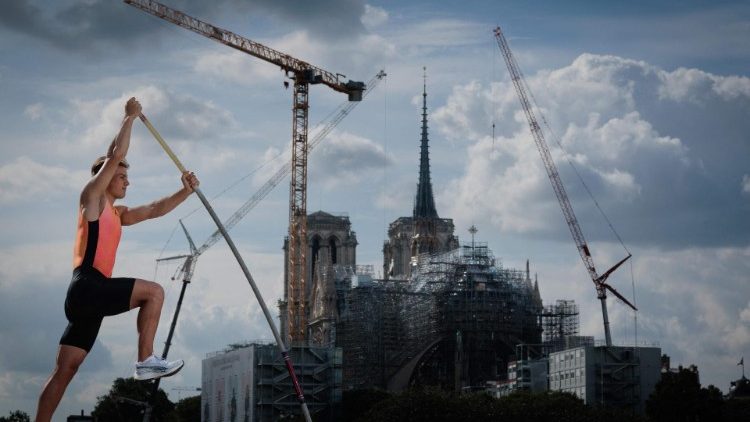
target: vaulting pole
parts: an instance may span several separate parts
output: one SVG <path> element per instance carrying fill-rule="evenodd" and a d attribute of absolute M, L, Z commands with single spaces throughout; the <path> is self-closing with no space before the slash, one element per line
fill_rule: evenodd
<path fill-rule="evenodd" d="M 194 191 L 212 218 L 226 241 L 239 264 L 261 307 L 275 339 L 292 381 L 296 394 L 304 415 L 307 422 L 311 422 L 310 414 L 305 401 L 304 395 L 293 368 L 291 359 L 270 313 L 255 282 L 242 258 L 223 224 L 216 214 L 208 201 L 199 188 L 195 187 Z M 144 115 L 140 113 L 141 120 L 174 163 L 181 172 L 187 171 L 174 153 Z"/>

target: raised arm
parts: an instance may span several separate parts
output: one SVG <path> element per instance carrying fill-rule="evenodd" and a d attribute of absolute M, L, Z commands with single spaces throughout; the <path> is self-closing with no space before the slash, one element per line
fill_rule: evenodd
<path fill-rule="evenodd" d="M 184 172 L 181 177 L 183 188 L 171 195 L 146 205 L 130 208 L 122 206 L 117 207 L 120 214 L 121 224 L 126 226 L 135 224 L 145 220 L 160 217 L 168 213 L 190 196 L 190 195 L 199 185 L 199 181 L 193 172 Z"/>
<path fill-rule="evenodd" d="M 80 199 L 80 204 L 85 217 L 89 221 L 97 220 L 101 211 L 101 199 L 115 174 L 117 168 L 126 157 L 129 146 L 133 121 L 141 114 L 141 104 L 134 98 L 130 98 L 126 104 L 125 109 L 125 115 L 120 130 L 111 143 L 107 151 L 106 158 L 100 170 L 89 181 L 83 189 Z"/>

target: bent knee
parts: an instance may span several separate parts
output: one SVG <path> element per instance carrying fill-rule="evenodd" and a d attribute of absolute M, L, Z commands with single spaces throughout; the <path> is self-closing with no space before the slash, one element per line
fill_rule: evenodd
<path fill-rule="evenodd" d="M 59 375 L 69 379 L 73 377 L 77 372 L 84 360 L 85 354 L 81 356 L 59 356 L 56 362 L 55 368 L 55 372 Z"/>
<path fill-rule="evenodd" d="M 164 288 L 159 284 L 154 282 L 137 279 L 133 291 L 133 302 L 140 304 L 147 302 L 154 302 L 163 303 L 164 299 Z"/>
<path fill-rule="evenodd" d="M 164 301 L 165 293 L 163 288 L 160 284 L 153 282 L 152 283 L 152 290 L 151 294 L 155 301 L 162 302 Z"/>

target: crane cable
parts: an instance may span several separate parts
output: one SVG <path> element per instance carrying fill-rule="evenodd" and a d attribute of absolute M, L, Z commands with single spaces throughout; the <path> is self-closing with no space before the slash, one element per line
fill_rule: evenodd
<path fill-rule="evenodd" d="M 613 233 L 626 252 L 630 255 L 632 254 L 625 244 L 623 240 L 593 194 L 576 167 L 570 158 L 570 156 L 562 145 L 561 141 L 558 135 L 553 131 L 540 107 L 537 102 L 532 90 L 529 87 L 525 77 L 519 67 L 518 71 L 521 75 L 521 80 L 530 96 L 535 108 L 537 109 L 543 123 L 557 145 L 562 151 L 565 159 L 573 170 L 580 182 Z"/>
<path fill-rule="evenodd" d="M 544 126 L 562 152 L 565 159 L 573 170 L 581 184 L 593 202 L 612 232 L 628 255 L 633 255 L 628 248 L 610 220 L 602 208 L 591 190 L 588 186 L 567 152 L 563 146 L 560 138 L 548 122 L 532 91 L 528 85 L 526 78 L 522 73 L 520 67 L 518 71 L 521 76 L 521 80 L 530 96 L 535 108 L 536 108 Z M 629 264 L 633 302 L 633 306 L 637 306 L 636 297 L 635 280 L 633 264 L 633 258 L 629 262 Z M 638 345 L 638 311 L 634 310 L 633 314 L 634 322 L 634 347 Z"/>

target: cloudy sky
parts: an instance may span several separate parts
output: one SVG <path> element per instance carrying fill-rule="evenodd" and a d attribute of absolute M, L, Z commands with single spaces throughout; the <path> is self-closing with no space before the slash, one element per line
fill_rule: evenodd
<path fill-rule="evenodd" d="M 554 135 L 547 139 L 600 271 L 627 254 L 568 163 L 572 162 L 634 257 L 610 282 L 640 307 L 637 317 L 618 301 L 608 301 L 615 343 L 657 342 L 675 365 L 698 364 L 703 384 L 714 384 L 723 390 L 740 375 L 739 358 L 750 355 L 750 187 L 750 4 L 738 1 L 597 2 L 593 1 L 476 1 L 448 7 L 432 2 L 332 0 L 317 2 L 167 0 L 168 5 L 352 79 L 367 81 L 383 68 L 389 74 L 311 155 L 308 209 L 348 214 L 359 239 L 357 263 L 382 266 L 381 249 L 389 221 L 410 213 L 416 186 L 423 65 L 427 67 L 432 175 L 439 216 L 453 218 L 460 238 L 468 241 L 471 223 L 507 268 L 522 268 L 529 258 L 546 303 L 573 298 L 581 307 L 581 334 L 603 337 L 599 304 L 558 207 L 491 31 L 500 24 Z M 6 0 L 0 18 L 0 324 L 0 415 L 19 408 L 32 414 L 41 387 L 53 365 L 58 339 L 66 324 L 62 305 L 68 283 L 78 195 L 92 160 L 104 152 L 118 128 L 126 98 L 138 97 L 145 113 L 185 163 L 200 176 L 203 190 L 223 218 L 233 214 L 289 157 L 291 92 L 284 88 L 285 75 L 274 66 L 160 20 L 115 0 Z M 176 400 L 179 392 L 171 388 L 200 386 L 200 359 L 234 341 L 272 338 L 259 307 L 226 245 L 220 242 L 201 257 L 186 299 L 170 357 L 186 359 L 186 369 L 161 386 Z M 125 229 L 114 274 L 158 280 L 168 293 L 156 347 L 161 351 L 180 286 L 171 279 L 177 264 L 155 266 L 155 258 L 184 253 L 188 246 L 176 223 L 181 217 L 198 243 L 213 232 L 212 222 L 194 197 L 168 216 Z M 135 313 L 106 319 L 95 347 L 62 402 L 56 421 L 84 409 L 89 412 L 117 377 L 131 376 L 136 355 Z M 286 180 L 231 231 L 271 308 L 282 293 L 282 241 L 287 229 L 288 187 Z M 179 174 L 142 125 L 136 123 L 129 155 L 131 187 L 124 204 L 139 205 L 179 188 Z M 321 85 L 311 88 L 310 126 L 325 120 L 346 98 Z"/>

